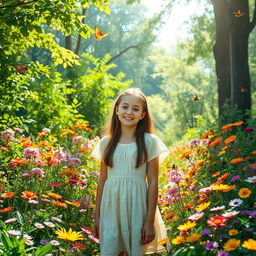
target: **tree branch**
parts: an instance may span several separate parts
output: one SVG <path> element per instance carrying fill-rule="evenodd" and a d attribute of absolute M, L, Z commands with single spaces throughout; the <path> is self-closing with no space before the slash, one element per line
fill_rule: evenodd
<path fill-rule="evenodd" d="M 133 48 L 139 48 L 140 46 L 148 44 L 152 42 L 153 40 L 149 42 L 147 42 L 143 43 L 145 42 L 136 45 L 132 45 L 127 47 L 120 52 L 116 55 L 112 57 L 109 61 L 106 62 L 106 65 L 110 64 L 112 62 L 119 57 L 129 50 Z"/>
<path fill-rule="evenodd" d="M 0 6 L 0 9 L 5 8 L 10 8 L 19 6 L 28 4 L 33 3 L 38 1 L 40 0 L 32 0 L 32 1 L 21 3 L 23 2 L 11 5 L 4 6 Z"/>
<path fill-rule="evenodd" d="M 250 21 L 249 32 L 250 34 L 254 28 L 256 24 L 256 0 L 254 0 L 254 9 L 253 18 L 251 22 Z"/>

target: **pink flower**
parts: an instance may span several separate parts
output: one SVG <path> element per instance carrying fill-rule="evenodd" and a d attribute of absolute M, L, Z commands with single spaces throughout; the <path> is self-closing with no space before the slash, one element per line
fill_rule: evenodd
<path fill-rule="evenodd" d="M 246 132 L 250 132 L 254 130 L 253 128 L 247 127 L 249 128 L 245 128 L 244 131 Z"/>
<path fill-rule="evenodd" d="M 41 178 L 44 178 L 45 176 L 44 175 L 44 171 L 39 168 L 33 168 L 31 171 L 32 175 L 37 175 Z"/>
<path fill-rule="evenodd" d="M 48 185 L 51 187 L 57 187 L 61 185 L 61 183 L 59 182 L 54 182 Z"/>
<path fill-rule="evenodd" d="M 21 176 L 24 178 L 29 178 L 30 176 L 30 174 L 28 173 L 23 173 Z"/>
<path fill-rule="evenodd" d="M 71 177 L 70 180 L 71 183 L 76 183 L 74 184 L 78 183 L 78 178 L 76 177 Z"/>
<path fill-rule="evenodd" d="M 39 156 L 39 154 L 38 149 L 30 147 L 28 147 L 24 150 L 24 154 L 23 155 L 25 159 L 27 159 L 31 157 L 38 158 Z"/>
<path fill-rule="evenodd" d="M 33 204 L 38 204 L 38 201 L 34 200 L 29 200 L 28 203 Z"/>
<path fill-rule="evenodd" d="M 15 132 L 20 133 L 24 132 L 22 130 L 18 128 L 14 128 Z"/>
<path fill-rule="evenodd" d="M 9 141 L 14 139 L 14 133 L 16 132 L 12 131 L 14 130 L 8 129 L 2 132 L 2 139 L 6 141 Z"/>
<path fill-rule="evenodd" d="M 83 137 L 81 136 L 77 136 L 72 139 L 72 143 L 75 144 L 83 143 L 84 141 Z"/>
<path fill-rule="evenodd" d="M 42 132 L 48 134 L 50 133 L 50 129 L 46 128 L 44 128 L 43 127 Z"/>

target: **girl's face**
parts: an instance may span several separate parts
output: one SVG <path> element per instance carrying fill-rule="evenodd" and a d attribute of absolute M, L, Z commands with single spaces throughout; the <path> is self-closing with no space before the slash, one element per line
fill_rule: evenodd
<path fill-rule="evenodd" d="M 116 113 L 121 123 L 121 125 L 126 126 L 132 127 L 133 126 L 137 126 L 137 124 L 140 120 L 144 118 L 145 114 L 143 110 L 143 108 L 141 100 L 139 97 L 132 95 L 125 95 L 127 96 L 123 96 L 121 102 L 120 100 L 120 104 L 116 107 Z"/>

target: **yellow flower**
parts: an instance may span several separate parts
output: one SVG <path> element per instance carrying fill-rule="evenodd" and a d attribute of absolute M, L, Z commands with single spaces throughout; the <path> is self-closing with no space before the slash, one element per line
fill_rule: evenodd
<path fill-rule="evenodd" d="M 196 226 L 196 222 L 187 221 L 185 224 L 177 226 L 179 227 L 177 228 L 181 231 L 186 231 L 190 229 L 191 229 Z"/>
<path fill-rule="evenodd" d="M 201 235 L 196 233 L 191 234 L 190 236 L 186 237 L 186 241 L 189 242 L 194 242 L 200 239 Z"/>
<path fill-rule="evenodd" d="M 82 240 L 84 239 L 81 232 L 76 232 L 72 231 L 71 227 L 68 232 L 63 228 L 61 228 L 55 231 L 55 232 L 58 236 L 56 237 L 70 242 L 78 241 L 76 240 Z"/>
<path fill-rule="evenodd" d="M 229 251 L 237 250 L 235 249 L 240 246 L 240 240 L 234 239 L 229 239 L 224 245 L 224 250 Z"/>
<path fill-rule="evenodd" d="M 165 244 L 170 240 L 167 238 L 164 239 L 158 242 L 158 246 Z"/>
<path fill-rule="evenodd" d="M 231 235 L 237 235 L 238 234 L 238 230 L 234 229 L 230 229 L 232 230 L 229 230 L 228 234 Z"/>
<path fill-rule="evenodd" d="M 204 203 L 203 203 L 199 205 L 196 207 L 195 208 L 196 211 L 199 212 L 203 211 L 208 208 L 211 203 L 212 202 L 206 202 Z"/>
<path fill-rule="evenodd" d="M 234 185 L 232 186 L 224 184 L 219 184 L 221 185 L 216 185 L 211 189 L 214 190 L 225 192 L 230 192 L 228 191 L 233 190 L 236 186 Z"/>
<path fill-rule="evenodd" d="M 172 244 L 178 245 L 179 244 L 183 243 L 184 239 L 182 236 L 178 236 L 176 237 L 172 240 Z"/>
<path fill-rule="evenodd" d="M 250 196 L 251 192 L 251 190 L 247 188 L 242 188 L 240 189 L 238 194 L 240 198 L 248 198 Z"/>
<path fill-rule="evenodd" d="M 256 250 L 256 240 L 250 239 L 246 240 L 248 241 L 243 241 L 245 242 L 241 245 L 244 247 L 248 249 L 249 250 Z"/>

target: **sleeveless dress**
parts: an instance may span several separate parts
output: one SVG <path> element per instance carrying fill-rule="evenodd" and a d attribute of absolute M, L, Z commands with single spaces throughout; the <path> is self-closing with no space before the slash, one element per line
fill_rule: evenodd
<path fill-rule="evenodd" d="M 166 251 L 165 247 L 158 243 L 167 238 L 166 228 L 157 205 L 156 209 L 154 226 L 155 228 L 155 238 L 152 242 L 145 245 L 140 245 L 141 237 L 141 232 L 147 213 L 147 193 L 146 170 L 146 163 L 135 170 L 137 151 L 136 141 L 132 143 L 126 144 L 118 143 L 113 156 L 113 168 L 108 168 L 108 176 L 104 185 L 100 209 L 99 234 L 101 256 L 117 256 L 121 251 L 125 251 L 130 256 L 139 256 L 152 253 L 158 253 Z M 153 134 L 145 133 L 145 141 L 149 161 L 159 156 L 159 162 L 162 162 L 169 152 L 167 148 L 160 138 Z M 106 146 L 108 142 L 108 137 L 106 136 L 101 139 L 92 152 L 92 156 L 101 161 Z"/>

